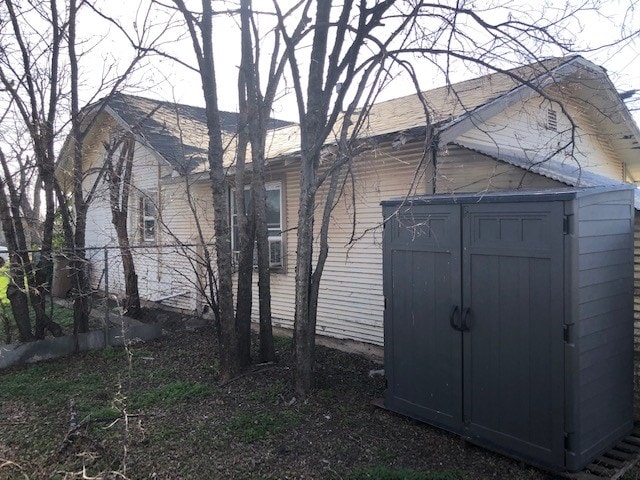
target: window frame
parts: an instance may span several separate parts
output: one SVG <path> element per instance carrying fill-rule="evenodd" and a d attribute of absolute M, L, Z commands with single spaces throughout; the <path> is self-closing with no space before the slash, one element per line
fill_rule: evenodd
<path fill-rule="evenodd" d="M 147 192 L 139 195 L 139 201 L 138 205 L 139 215 L 139 219 L 138 226 L 140 242 L 142 244 L 150 244 L 157 243 L 158 229 L 158 215 L 157 196 L 157 192 Z M 153 221 L 153 236 L 147 236 L 147 230 L 146 225 L 148 221 Z M 147 214 L 147 205 L 151 208 L 153 213 L 150 215 Z"/>
<path fill-rule="evenodd" d="M 269 231 L 276 230 L 276 228 L 270 228 L 267 222 L 269 249 L 269 259 L 270 269 L 283 271 L 285 268 L 285 240 L 283 232 L 285 230 L 284 226 L 285 214 L 284 189 L 284 180 L 274 180 L 265 182 L 265 188 L 267 192 L 276 190 L 279 191 L 279 234 L 270 234 Z M 232 185 L 229 189 L 229 206 L 230 226 L 232 257 L 233 264 L 237 265 L 239 251 L 235 245 L 236 241 L 237 217 L 235 197 L 236 193 L 236 187 Z M 280 241 L 280 263 L 272 263 L 271 244 L 276 241 Z M 257 267 L 257 256 L 254 249 L 254 267 Z M 251 189 L 251 185 L 245 185 L 243 190 L 248 191 Z"/>
<path fill-rule="evenodd" d="M 553 107 L 549 106 L 546 111 L 546 129 L 554 132 L 558 132 L 558 113 Z"/>

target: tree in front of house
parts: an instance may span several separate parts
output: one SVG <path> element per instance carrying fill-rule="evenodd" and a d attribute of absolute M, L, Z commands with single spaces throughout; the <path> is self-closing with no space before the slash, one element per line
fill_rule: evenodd
<path fill-rule="evenodd" d="M 89 98 L 89 103 L 99 95 L 111 94 L 123 86 L 165 29 L 154 30 L 148 10 L 139 10 L 141 22 L 132 27 L 133 34 L 96 8 L 93 2 L 80 2 L 76 0 L 37 2 L 19 2 L 7 0 L 0 7 L 0 33 L 3 47 L 0 51 L 0 101 L 4 110 L 3 127 L 9 119 L 20 125 L 27 134 L 29 153 L 44 196 L 44 218 L 39 248 L 39 264 L 34 267 L 28 254 L 29 245 L 21 232 L 21 214 L 16 210 L 21 201 L 14 198 L 8 180 L 15 173 L 11 169 L 18 160 L 4 157 L 8 168 L 3 170 L 4 185 L 8 188 L 0 202 L 3 224 L 10 252 L 12 272 L 12 306 L 21 310 L 15 319 L 24 318 L 20 336 L 26 341 L 34 337 L 26 331 L 29 303 L 36 313 L 36 337 L 42 337 L 46 328 L 55 334 L 61 333 L 44 312 L 45 289 L 52 266 L 52 254 L 56 208 L 60 216 L 65 253 L 70 258 L 74 298 L 74 333 L 88 331 L 89 295 L 85 253 L 86 213 L 97 189 L 95 184 L 84 191 L 83 182 L 87 174 L 84 163 L 84 144 L 93 120 L 80 110 L 81 97 Z M 87 42 L 87 38 L 78 34 L 79 24 L 83 21 L 97 21 L 102 27 L 108 23 L 130 43 L 132 55 L 128 62 L 123 57 L 104 62 L 101 79 L 95 80 L 95 58 L 99 43 Z M 72 158 L 70 171 L 66 172 L 71 180 L 73 194 L 70 201 L 65 195 L 65 190 L 54 174 L 61 135 L 69 133 L 65 147 Z M 85 81 L 93 76 L 93 84 L 98 86 L 91 92 Z M 29 290 L 25 292 L 21 280 L 27 275 Z M 98 178 L 104 176 L 104 169 L 99 169 Z M 35 186 L 35 194 L 40 195 L 40 186 Z"/>
<path fill-rule="evenodd" d="M 105 181 L 108 185 L 109 195 L 109 202 L 112 218 L 112 223 L 116 231 L 125 282 L 125 295 L 123 307 L 123 314 L 133 318 L 140 318 L 142 313 L 138 285 L 138 281 L 129 236 L 128 225 L 131 184 L 136 141 L 133 133 L 128 133 L 109 142 L 104 143 L 106 154 L 104 165 L 105 171 Z"/>
<path fill-rule="evenodd" d="M 266 137 L 272 106 L 287 59 L 277 48 L 281 40 L 276 29 L 266 85 L 261 85 L 260 76 L 261 43 L 265 39 L 259 35 L 257 15 L 252 9 L 252 2 L 243 0 L 240 4 L 241 49 L 238 74 L 239 116 L 235 168 L 235 193 L 232 206 L 228 201 L 228 189 L 218 103 L 219 94 L 216 76 L 216 60 L 213 53 L 214 32 L 212 25 L 214 14 L 211 2 L 202 0 L 200 12 L 191 11 L 182 0 L 174 0 L 175 8 L 182 14 L 188 28 L 197 60 L 204 94 L 209 141 L 208 159 L 214 218 L 215 252 L 217 279 L 216 315 L 219 335 L 221 382 L 225 382 L 238 375 L 249 362 L 252 280 L 254 260 L 254 243 L 257 247 L 260 324 L 260 356 L 263 361 L 272 361 L 275 357 L 271 325 L 269 274 L 270 266 L 266 201 L 267 191 L 264 178 Z M 239 251 L 237 294 L 235 311 L 234 302 L 231 226 L 229 222 L 233 205 L 237 247 Z M 247 148 L 251 145 L 251 182 L 245 180 Z M 299 18 L 296 23 L 294 38 L 301 37 L 306 20 Z M 245 187 L 248 183 L 250 195 L 245 195 Z"/>

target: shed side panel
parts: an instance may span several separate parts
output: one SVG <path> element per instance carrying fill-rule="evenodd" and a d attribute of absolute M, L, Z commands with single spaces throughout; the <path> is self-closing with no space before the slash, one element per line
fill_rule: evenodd
<path fill-rule="evenodd" d="M 640 418 L 640 212 L 636 211 L 634 216 L 635 220 L 634 237 L 634 346 L 634 394 L 635 400 L 634 405 L 635 407 L 634 418 Z"/>
<path fill-rule="evenodd" d="M 633 355 L 632 286 L 633 279 L 632 238 L 633 224 L 631 191 L 619 191 L 582 198 L 578 202 L 577 234 L 580 244 L 575 285 L 578 302 L 578 317 L 575 327 L 575 342 L 578 348 L 575 375 L 575 386 L 577 390 L 576 425 L 578 443 L 574 450 L 578 456 L 588 457 L 596 454 L 610 443 L 611 437 L 618 437 L 632 428 L 632 359 Z M 596 244 L 601 247 L 595 255 L 590 248 L 582 247 Z"/>

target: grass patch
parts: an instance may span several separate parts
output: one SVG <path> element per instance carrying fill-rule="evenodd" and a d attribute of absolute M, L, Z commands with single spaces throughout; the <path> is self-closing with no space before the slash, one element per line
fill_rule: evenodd
<path fill-rule="evenodd" d="M 97 390 L 103 390 L 103 377 L 99 374 L 88 374 L 80 378 L 70 378 L 65 375 L 63 363 L 50 363 L 30 366 L 7 375 L 0 376 L 0 399 L 20 399 L 46 406 L 58 405 L 65 402 L 70 398 L 76 396 L 84 397 Z"/>
<path fill-rule="evenodd" d="M 103 407 L 96 407 L 88 412 L 88 416 L 89 414 L 93 420 L 108 420 L 117 418 L 122 414 L 119 410 L 113 407 L 109 406 Z"/>
<path fill-rule="evenodd" d="M 73 329 L 73 310 L 68 308 L 62 307 L 54 303 L 53 314 L 53 320 L 61 326 L 66 332 L 72 333 Z M 47 314 L 49 314 L 51 310 L 47 309 Z"/>
<path fill-rule="evenodd" d="M 267 437 L 284 431 L 294 426 L 299 423 L 299 418 L 293 411 L 284 411 L 275 413 L 262 413 L 242 415 L 234 418 L 228 423 L 228 427 L 229 431 L 245 443 L 254 443 Z"/>
<path fill-rule="evenodd" d="M 393 469 L 383 466 L 375 466 L 356 470 L 346 477 L 349 480 L 463 480 L 467 477 L 459 471 L 444 471 L 440 472 L 426 471 L 419 471 L 408 469 Z"/>
<path fill-rule="evenodd" d="M 0 314 L 1 320 L 0 322 L 2 326 L 0 330 L 0 343 L 5 343 L 9 337 L 12 343 L 18 342 L 18 331 L 9 302 L 0 301 Z M 52 320 L 61 326 L 65 334 L 69 335 L 73 333 L 73 310 L 54 304 L 52 313 L 50 304 L 48 304 L 45 310 L 46 314 L 52 317 Z M 91 329 L 100 327 L 93 318 L 90 318 L 90 325 Z M 32 332 L 35 328 L 35 317 L 32 314 L 31 319 Z"/>
<path fill-rule="evenodd" d="M 292 349 L 293 345 L 293 338 L 289 337 L 275 336 L 274 339 L 274 346 L 278 349 L 288 350 Z"/>
<path fill-rule="evenodd" d="M 211 386 L 196 382 L 192 382 L 176 381 L 151 390 L 149 390 L 135 394 L 132 400 L 132 407 L 139 409 L 161 406 L 170 406 L 185 402 L 190 399 L 198 398 L 211 395 L 215 389 Z"/>
<path fill-rule="evenodd" d="M 127 357 L 127 351 L 123 348 L 117 348 L 109 345 L 106 349 L 101 350 L 102 356 L 105 360 L 109 360 L 122 359 Z"/>
<path fill-rule="evenodd" d="M 321 398 L 327 399 L 331 399 L 335 398 L 335 394 L 333 391 L 325 389 L 318 391 L 318 396 Z"/>
<path fill-rule="evenodd" d="M 154 355 L 155 355 L 153 351 L 141 348 L 137 349 L 132 349 L 131 352 L 134 358 L 147 358 L 145 359 L 155 358 Z"/>

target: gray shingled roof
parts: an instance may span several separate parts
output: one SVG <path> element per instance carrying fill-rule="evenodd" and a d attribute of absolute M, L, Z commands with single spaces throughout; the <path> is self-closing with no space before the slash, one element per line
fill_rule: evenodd
<path fill-rule="evenodd" d="M 108 106 L 129 128 L 133 129 L 155 150 L 160 154 L 181 174 L 203 169 L 207 162 L 208 139 L 205 109 L 197 107 L 118 93 L 108 100 Z M 232 112 L 220 111 L 221 127 L 228 143 L 236 134 L 239 114 Z M 290 125 L 290 122 L 272 119 L 269 127 L 274 128 Z"/>
<path fill-rule="evenodd" d="M 360 138 L 380 137 L 401 132 L 418 131 L 430 124 L 441 133 L 476 115 L 494 103 L 526 87 L 527 82 L 538 88 L 544 88 L 557 79 L 562 81 L 571 70 L 573 64 L 583 64 L 597 72 L 606 80 L 606 75 L 602 69 L 577 56 L 550 58 L 540 62 L 514 68 L 505 73 L 499 72 L 375 104 L 369 110 Z M 207 129 L 204 109 L 128 95 L 118 94 L 108 102 L 113 112 L 130 128 L 137 126 L 142 138 L 170 163 L 181 174 L 207 171 Z M 288 122 L 272 120 L 266 146 L 266 157 L 272 159 L 294 156 L 300 152 L 300 135 L 299 126 Z M 226 165 L 232 165 L 235 159 L 235 135 L 237 127 L 237 113 L 220 112 L 226 149 L 224 161 Z M 617 148 L 637 148 L 637 127 L 631 125 L 634 134 L 629 137 L 629 130 L 624 130 L 625 138 L 632 138 Z M 341 128 L 338 120 L 335 130 Z M 425 113 L 425 104 L 428 112 L 428 119 Z"/>
<path fill-rule="evenodd" d="M 429 124 L 436 127 L 443 127 L 467 117 L 480 108 L 530 82 L 535 85 L 537 79 L 545 75 L 552 75 L 557 68 L 577 57 L 571 57 L 552 58 L 507 70 L 507 73 L 497 72 L 475 78 L 374 104 L 369 111 L 359 136 L 363 138 L 371 138 L 425 127 Z M 299 125 L 273 131 L 267 145 L 267 156 L 272 158 L 290 155 L 299 151 Z M 339 120 L 334 130 L 337 136 L 341 125 Z M 429 116 L 428 120 L 425 112 L 425 105 Z"/>

